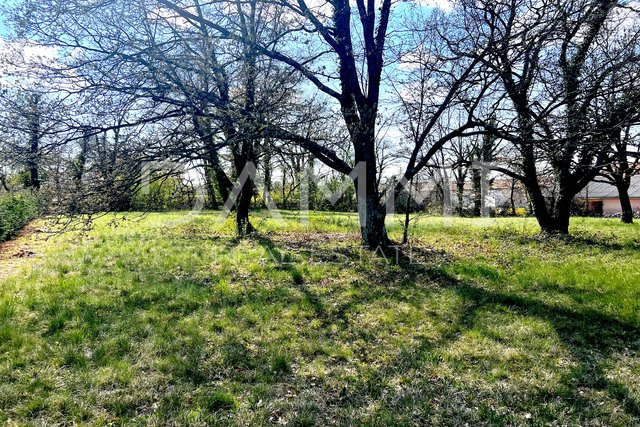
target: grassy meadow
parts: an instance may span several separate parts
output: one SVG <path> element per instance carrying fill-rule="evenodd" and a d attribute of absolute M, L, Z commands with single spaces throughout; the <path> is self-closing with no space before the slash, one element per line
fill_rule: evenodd
<path fill-rule="evenodd" d="M 573 219 L 571 239 L 539 238 L 534 219 L 467 219 L 422 217 L 411 225 L 412 246 L 383 257 L 358 248 L 357 217 L 351 214 L 312 213 L 306 225 L 295 212 L 282 212 L 279 221 L 260 211 L 252 217 L 261 234 L 241 241 L 233 237 L 233 223 L 217 221 L 218 213 L 211 212 L 192 217 L 182 212 L 100 218 L 87 233 L 68 232 L 45 240 L 32 223 L 33 232 L 3 246 L 0 258 L 0 424 L 5 425 L 380 425 L 508 425 L 640 425 L 640 225 L 625 226 L 614 219 Z M 392 238 L 401 240 L 401 217 L 388 219 Z"/>

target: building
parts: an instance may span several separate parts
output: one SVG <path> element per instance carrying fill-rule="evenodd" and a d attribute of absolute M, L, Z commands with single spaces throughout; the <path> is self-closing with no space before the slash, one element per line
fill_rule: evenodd
<path fill-rule="evenodd" d="M 585 204 L 588 209 L 588 213 L 592 215 L 603 216 L 613 216 L 622 212 L 618 191 L 614 185 L 606 182 L 596 181 L 598 182 L 592 182 L 582 191 L 578 194 L 577 199 Z M 634 212 L 640 212 L 640 175 L 636 175 L 631 178 L 631 185 L 629 189 L 629 195 L 632 207 Z"/>

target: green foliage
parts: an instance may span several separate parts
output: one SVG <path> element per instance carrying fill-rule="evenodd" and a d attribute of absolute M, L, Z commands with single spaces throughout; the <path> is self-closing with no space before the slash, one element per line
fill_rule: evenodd
<path fill-rule="evenodd" d="M 336 202 L 332 204 L 327 198 L 325 194 L 316 186 L 312 186 L 310 189 L 310 200 L 312 209 L 324 211 L 347 212 L 354 212 L 356 209 L 356 201 L 355 188 L 350 182 L 347 187 L 342 190 L 340 189 L 344 184 L 343 178 L 331 178 L 324 184 L 325 192 L 329 192 L 334 195 L 340 191 L 345 191 L 340 196 Z"/>
<path fill-rule="evenodd" d="M 20 194 L 0 195 L 0 242 L 4 241 L 13 237 L 23 228 L 26 223 L 37 215 L 37 204 L 35 198 Z"/>
<path fill-rule="evenodd" d="M 159 212 L 163 211 L 187 209 L 191 208 L 194 204 L 196 196 L 192 188 L 185 185 L 181 178 L 177 177 L 167 177 L 169 178 L 157 179 L 139 189 L 134 195 L 132 202 L 132 210 L 151 212 Z"/>
<path fill-rule="evenodd" d="M 308 204 L 310 209 L 321 211 L 340 212 L 354 212 L 356 209 L 356 202 L 355 189 L 352 183 L 346 182 L 341 178 L 332 177 L 323 180 L 320 185 L 312 180 L 308 180 Z M 284 192 L 281 183 L 275 183 L 270 194 L 272 200 L 279 209 L 288 210 L 299 210 L 301 207 L 301 189 L 299 183 L 285 187 Z M 328 199 L 325 193 L 338 196 L 334 204 Z M 258 207 L 264 203 L 260 194 L 258 198 L 259 202 Z"/>

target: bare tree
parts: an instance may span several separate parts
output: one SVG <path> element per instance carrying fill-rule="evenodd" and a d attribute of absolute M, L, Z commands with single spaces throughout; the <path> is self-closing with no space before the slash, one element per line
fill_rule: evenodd
<path fill-rule="evenodd" d="M 142 157 L 132 161 L 168 158 L 178 161 L 203 163 L 225 202 L 234 193 L 238 235 L 245 235 L 254 229 L 249 220 L 249 207 L 255 190 L 250 179 L 235 189 L 232 183 L 249 165 L 255 166 L 258 160 L 257 149 L 265 135 L 263 123 L 278 123 L 279 118 L 288 112 L 286 105 L 298 81 L 276 61 L 258 55 L 254 45 L 221 38 L 202 22 L 184 19 L 154 4 L 118 1 L 89 4 L 85 2 L 52 0 L 33 2 L 26 0 L 14 9 L 14 20 L 19 31 L 34 40 L 59 48 L 59 62 L 45 70 L 51 82 L 60 82 L 61 91 L 81 94 L 86 99 L 108 99 L 112 97 L 130 97 L 136 100 L 122 121 L 107 126 L 93 120 L 93 134 L 100 134 L 122 128 L 174 122 L 173 130 L 165 126 L 166 135 L 147 139 L 149 143 Z M 227 25 L 238 30 L 242 37 L 255 43 L 276 43 L 280 16 L 269 3 L 251 1 L 201 7 L 197 2 L 191 10 L 202 19 L 205 12 L 225 20 Z M 220 152 L 228 150 L 230 162 L 223 162 Z M 123 18 L 115 22 L 111 19 L 115 14 Z M 74 55 L 63 55 L 72 50 Z"/>
<path fill-rule="evenodd" d="M 158 0 L 158 3 L 187 21 L 205 25 L 224 38 L 240 41 L 264 56 L 280 61 L 301 74 L 318 90 L 337 102 L 353 148 L 353 157 L 345 160 L 334 150 L 316 141 L 290 134 L 287 130 L 269 127 L 270 136 L 293 141 L 303 146 L 328 166 L 344 174 L 351 174 L 354 166 L 363 166 L 364 170 L 355 179 L 355 184 L 364 187 L 358 194 L 358 208 L 363 242 L 371 248 L 386 247 L 389 243 L 384 222 L 386 215 L 384 190 L 378 185 L 381 181 L 376 140 L 376 130 L 381 100 L 381 85 L 388 44 L 392 42 L 389 27 L 393 4 L 392 0 L 383 0 L 379 6 L 372 1 L 357 0 L 354 6 L 348 0 L 337 0 L 314 6 L 304 1 L 282 3 L 293 24 L 283 32 L 288 36 L 287 48 L 278 49 L 269 44 L 255 40 L 221 21 L 215 15 L 205 15 L 193 12 L 192 3 L 166 0 Z M 429 156 L 421 156 L 427 137 L 437 122 L 442 111 L 445 110 L 477 63 L 470 61 L 454 79 L 455 83 L 445 98 L 441 109 L 431 112 L 433 118 L 423 131 L 399 185 L 403 185 L 427 164 Z M 352 9 L 356 10 L 358 19 L 354 23 Z M 451 139 L 464 131 L 447 136 Z M 327 67 L 332 63 L 338 64 L 335 68 Z M 315 35 L 322 41 L 319 45 Z M 309 51 L 306 46 L 315 46 Z M 439 147 L 433 147 L 432 154 Z"/>
<path fill-rule="evenodd" d="M 621 221 L 628 224 L 633 224 L 634 214 L 629 194 L 629 190 L 632 177 L 640 174 L 640 147 L 637 140 L 637 135 L 633 134 L 631 127 L 627 127 L 622 134 L 615 134 L 612 143 L 614 151 L 612 161 L 609 162 L 603 170 L 599 179 L 615 186 L 618 191 L 621 207 Z"/>
<path fill-rule="evenodd" d="M 635 17 L 635 11 L 625 7 L 628 2 L 611 0 L 605 1 L 584 0 L 568 2 L 549 0 L 470 1 L 461 2 L 467 18 L 467 35 L 479 46 L 490 46 L 489 50 L 478 58 L 500 79 L 496 88 L 496 123 L 485 121 L 483 125 L 497 136 L 512 143 L 518 150 L 518 161 L 509 168 L 501 168 L 504 173 L 523 182 L 530 196 L 536 217 L 543 232 L 567 234 L 572 202 L 575 195 L 595 177 L 607 163 L 611 145 L 604 131 L 596 126 L 590 114 L 607 93 L 607 79 L 617 70 L 638 63 L 638 41 L 640 33 L 636 25 L 621 25 Z M 619 81 L 615 89 L 619 93 L 626 91 L 637 77 L 637 72 L 624 81 Z M 626 47 L 612 52 L 605 48 L 614 38 Z M 552 196 L 545 180 L 548 171 L 553 180 L 556 191 Z"/>

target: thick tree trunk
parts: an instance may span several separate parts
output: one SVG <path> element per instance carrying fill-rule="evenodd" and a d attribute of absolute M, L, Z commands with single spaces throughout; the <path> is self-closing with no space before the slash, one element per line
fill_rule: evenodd
<path fill-rule="evenodd" d="M 540 223 L 542 231 L 547 234 L 556 235 L 569 235 L 569 227 L 571 212 L 571 205 L 572 197 L 567 195 L 560 195 L 557 199 L 553 207 L 553 214 L 549 215 L 548 219 L 544 224 Z"/>
<path fill-rule="evenodd" d="M 618 191 L 621 205 L 622 212 L 621 221 L 626 224 L 633 224 L 633 210 L 628 191 L 630 186 L 628 180 L 624 179 L 616 179 L 616 187 Z"/>
<path fill-rule="evenodd" d="M 556 228 L 555 221 L 548 209 L 546 200 L 539 184 L 534 162 L 532 158 L 524 155 L 523 160 L 524 172 L 527 179 L 524 183 L 525 186 L 529 195 L 530 203 L 534 214 L 543 232 L 554 234 L 558 234 L 553 230 Z"/>
<path fill-rule="evenodd" d="M 386 250 L 390 244 L 385 224 L 386 214 L 386 205 L 382 203 L 378 188 L 377 173 L 377 167 L 375 153 L 375 135 L 370 131 L 361 136 L 362 139 L 356 143 L 356 162 L 359 169 L 358 173 L 358 177 L 355 181 L 357 198 L 357 206 L 359 215 L 362 241 L 365 246 L 372 250 Z M 364 178 L 364 182 L 360 181 Z"/>
<path fill-rule="evenodd" d="M 239 185 L 242 185 L 235 204 L 236 214 L 236 227 L 237 235 L 240 237 L 253 233 L 255 229 L 250 222 L 249 215 L 252 199 L 255 193 L 254 184 L 250 176 L 243 182 L 239 180 Z M 256 167 L 253 142 L 250 136 L 243 140 L 239 138 L 232 150 L 233 154 L 233 159 L 236 177 L 240 178 L 243 173 L 248 166 Z"/>
<path fill-rule="evenodd" d="M 387 233 L 385 224 L 386 214 L 386 207 L 379 203 L 377 196 L 373 196 L 367 195 L 362 203 L 358 202 L 358 208 L 360 223 L 362 241 L 365 246 L 372 250 L 385 250 L 389 247 L 390 243 Z"/>
<path fill-rule="evenodd" d="M 249 215 L 253 193 L 253 188 L 250 181 L 247 181 L 244 185 L 239 195 L 236 205 L 236 231 L 238 236 L 241 237 L 254 233 L 255 229 L 250 222 Z"/>
<path fill-rule="evenodd" d="M 569 230 L 569 224 L 571 212 L 571 203 L 572 197 L 568 196 L 559 196 L 556 200 L 550 212 L 545 199 L 537 183 L 533 185 L 529 184 L 527 187 L 534 213 L 543 233 L 550 234 L 568 234 Z"/>
<path fill-rule="evenodd" d="M 535 215 L 543 233 L 553 235 L 568 235 L 571 212 L 571 203 L 575 194 L 567 187 L 565 183 L 560 183 L 561 190 L 559 195 L 551 202 L 549 207 L 540 188 L 539 184 L 536 180 L 533 184 L 530 182 L 526 183 Z"/>
<path fill-rule="evenodd" d="M 523 145 L 521 149 L 524 176 L 527 178 L 523 183 L 527 190 L 534 213 L 543 233 L 554 235 L 567 235 L 569 231 L 569 223 L 571 211 L 571 202 L 574 195 L 565 175 L 557 174 L 560 181 L 560 194 L 556 200 L 552 203 L 551 210 L 547 205 L 547 201 L 542 190 L 538 177 L 533 149 L 530 145 Z"/>

